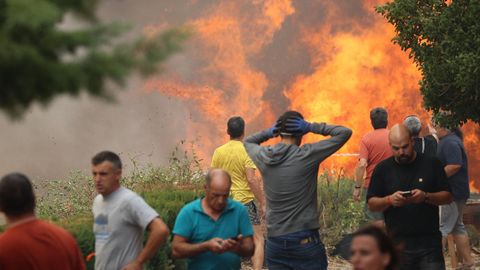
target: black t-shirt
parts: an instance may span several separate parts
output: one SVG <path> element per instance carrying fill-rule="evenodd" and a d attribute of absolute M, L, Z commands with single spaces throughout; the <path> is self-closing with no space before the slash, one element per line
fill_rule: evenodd
<path fill-rule="evenodd" d="M 426 156 L 436 157 L 437 153 L 437 143 L 436 138 L 431 135 L 427 135 L 429 136 L 422 137 L 418 137 L 414 138 L 414 150 L 418 153 L 420 153 Z"/>
<path fill-rule="evenodd" d="M 372 175 L 371 182 L 367 194 L 367 200 L 372 197 L 384 197 L 399 191 L 406 191 L 416 189 L 431 193 L 442 191 L 450 191 L 450 189 L 445 172 L 441 163 L 437 158 L 417 154 L 416 159 L 411 163 L 402 165 L 397 163 L 393 157 L 388 158 L 377 165 Z M 389 207 L 384 212 L 386 227 L 396 240 L 406 238 L 431 236 L 434 237 L 440 235 L 439 228 L 439 217 L 438 206 L 426 203 L 419 203 L 417 204 L 409 204 L 402 207 Z"/>

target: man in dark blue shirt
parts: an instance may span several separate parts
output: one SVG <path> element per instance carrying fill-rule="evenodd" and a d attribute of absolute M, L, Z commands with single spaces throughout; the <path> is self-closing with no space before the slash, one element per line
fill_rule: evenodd
<path fill-rule="evenodd" d="M 455 243 L 464 264 L 464 269 L 473 269 L 474 261 L 471 255 L 469 240 L 467 232 L 463 223 L 463 211 L 467 200 L 470 194 L 468 172 L 468 164 L 467 157 L 463 143 L 463 135 L 458 128 L 453 128 L 449 129 L 445 127 L 437 127 L 437 133 L 440 139 L 437 154 L 443 165 L 454 197 L 454 201 L 447 205 L 442 205 L 440 209 L 441 216 L 440 221 L 440 229 L 444 238 L 451 233 L 454 237 Z"/>

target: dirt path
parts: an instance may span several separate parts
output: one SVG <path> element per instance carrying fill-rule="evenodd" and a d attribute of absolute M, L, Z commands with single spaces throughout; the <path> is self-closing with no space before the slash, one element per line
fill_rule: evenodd
<path fill-rule="evenodd" d="M 329 261 L 329 265 L 328 269 L 331 270 L 351 270 L 352 268 L 349 262 L 346 261 L 342 259 L 336 258 L 331 258 L 330 256 Z M 474 258 L 475 256 L 476 265 L 476 269 L 480 269 L 480 256 L 477 254 L 473 253 Z M 450 267 L 450 259 L 451 258 L 447 257 L 445 259 L 447 268 L 445 269 L 450 270 L 454 270 L 454 269 Z M 242 270 L 250 270 L 252 269 L 250 265 L 244 264 L 242 266 Z M 269 268 L 263 268 L 267 270 Z"/>

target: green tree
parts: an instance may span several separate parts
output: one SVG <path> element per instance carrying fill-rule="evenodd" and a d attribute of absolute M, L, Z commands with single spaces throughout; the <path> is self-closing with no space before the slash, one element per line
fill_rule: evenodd
<path fill-rule="evenodd" d="M 407 51 L 422 73 L 422 78 L 420 82 L 420 90 L 423 96 L 424 106 L 439 116 L 438 112 L 445 111 L 451 112 L 442 116 L 438 120 L 447 125 L 457 125 L 462 124 L 469 120 L 480 123 L 480 0 L 455 0 L 451 1 L 439 0 L 395 0 L 376 8 L 377 12 L 381 14 L 395 27 L 396 35 L 392 41 L 397 44 L 405 51 Z"/>
<path fill-rule="evenodd" d="M 100 23 L 94 15 L 98 0 L 0 0 L 0 109 L 13 118 L 19 118 L 35 102 L 46 105 L 57 95 L 68 94 L 75 96 L 85 91 L 95 97 L 114 98 L 105 86 L 109 80 L 121 86 L 132 72 L 137 71 L 143 75 L 150 75 L 158 71 L 160 63 L 174 52 L 180 49 L 180 45 L 188 36 L 187 29 L 171 29 L 151 38 L 142 37 L 132 42 L 119 42 L 121 36 L 129 27 L 115 23 Z M 73 14 L 75 18 L 85 23 L 86 27 L 76 30 L 62 30 L 59 26 L 66 14 Z"/>

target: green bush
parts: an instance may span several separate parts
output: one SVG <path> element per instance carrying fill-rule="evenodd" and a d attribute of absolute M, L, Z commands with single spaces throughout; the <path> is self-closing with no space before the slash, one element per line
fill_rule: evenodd
<path fill-rule="evenodd" d="M 364 209 L 364 201 L 356 202 L 352 199 L 352 194 L 355 182 L 349 179 L 341 178 L 331 181 L 327 175 L 323 175 L 319 178 L 318 191 L 318 199 L 320 214 L 320 231 L 322 235 L 322 238 L 327 248 L 330 248 L 339 242 L 344 235 L 353 232 L 366 222 L 363 207 Z"/>

